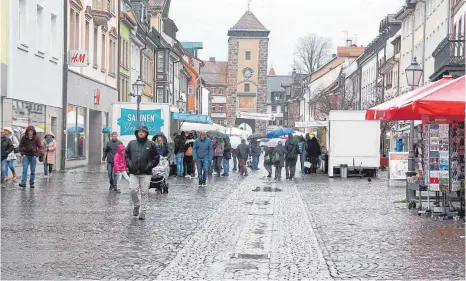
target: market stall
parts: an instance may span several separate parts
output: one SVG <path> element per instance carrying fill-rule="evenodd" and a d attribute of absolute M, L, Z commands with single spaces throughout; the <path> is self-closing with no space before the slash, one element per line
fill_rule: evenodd
<path fill-rule="evenodd" d="M 465 76 L 455 79 L 447 77 L 429 85 L 368 110 L 366 114 L 366 120 L 422 120 L 422 125 L 418 127 L 415 137 L 412 141 L 415 154 L 414 170 L 415 175 L 407 177 L 407 188 L 412 191 L 418 192 L 417 196 L 409 196 L 411 208 L 418 206 L 420 210 L 419 214 L 426 213 L 435 215 L 432 217 L 442 219 L 451 217 L 456 219 L 464 215 L 465 165 L 464 157 L 465 137 Z M 423 192 L 428 197 L 422 197 Z"/>

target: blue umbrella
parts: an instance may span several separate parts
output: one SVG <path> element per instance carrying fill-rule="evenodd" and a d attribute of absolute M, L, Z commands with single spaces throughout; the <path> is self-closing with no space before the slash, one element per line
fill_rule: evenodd
<path fill-rule="evenodd" d="M 105 127 L 104 129 L 103 127 L 102 133 L 105 134 L 110 134 L 111 132 L 111 128 L 109 127 Z"/>
<path fill-rule="evenodd" d="M 85 130 L 81 127 L 77 127 L 77 130 L 76 127 L 71 127 L 66 130 L 70 133 L 73 133 L 77 131 L 79 133 L 85 132 L 83 131 Z"/>
<path fill-rule="evenodd" d="M 292 129 L 288 128 L 277 128 L 267 133 L 266 137 L 269 138 L 278 138 L 282 136 L 287 136 L 285 135 L 293 134 L 294 132 Z"/>

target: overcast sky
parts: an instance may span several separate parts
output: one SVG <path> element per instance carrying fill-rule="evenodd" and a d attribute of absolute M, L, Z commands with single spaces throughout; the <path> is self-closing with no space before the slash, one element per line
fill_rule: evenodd
<path fill-rule="evenodd" d="M 377 35 L 380 21 L 389 13 L 395 13 L 406 0 L 252 0 L 251 10 L 267 29 L 271 30 L 269 45 L 269 68 L 273 65 L 277 74 L 286 74 L 290 73 L 296 43 L 299 37 L 314 33 L 332 38 L 334 46 L 343 45 L 346 38 L 345 30 L 351 38 L 357 33 L 357 45 L 368 45 Z M 214 56 L 218 60 L 227 60 L 228 52 L 228 39 L 227 32 L 241 17 L 247 9 L 249 0 L 171 0 L 170 18 L 174 20 L 180 30 L 177 35 L 178 41 L 186 41 L 203 42 L 205 48 L 199 52 L 200 59 L 207 59 Z"/>

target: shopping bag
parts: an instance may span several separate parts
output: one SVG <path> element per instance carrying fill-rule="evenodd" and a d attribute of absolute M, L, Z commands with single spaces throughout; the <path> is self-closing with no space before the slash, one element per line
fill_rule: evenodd
<path fill-rule="evenodd" d="M 277 153 L 276 152 L 273 156 L 272 161 L 272 163 L 278 163 L 280 160 L 280 155 Z"/>
<path fill-rule="evenodd" d="M 311 168 L 312 165 L 311 162 L 307 161 L 304 162 L 304 167 L 307 168 Z"/>

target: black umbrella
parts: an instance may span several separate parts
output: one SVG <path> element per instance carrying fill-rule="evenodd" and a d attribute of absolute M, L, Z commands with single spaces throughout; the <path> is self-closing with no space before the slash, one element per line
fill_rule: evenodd
<path fill-rule="evenodd" d="M 306 141 L 305 138 L 300 135 L 296 135 L 295 137 L 294 135 L 294 139 L 298 142 L 301 142 Z"/>
<path fill-rule="evenodd" d="M 266 135 L 262 133 L 254 133 L 250 135 L 250 137 L 249 135 L 247 139 L 249 140 L 258 139 L 266 138 Z"/>
<path fill-rule="evenodd" d="M 226 138 L 227 136 L 227 135 L 221 132 L 217 131 L 208 131 L 207 134 L 208 137 L 213 139 L 214 138 Z"/>

